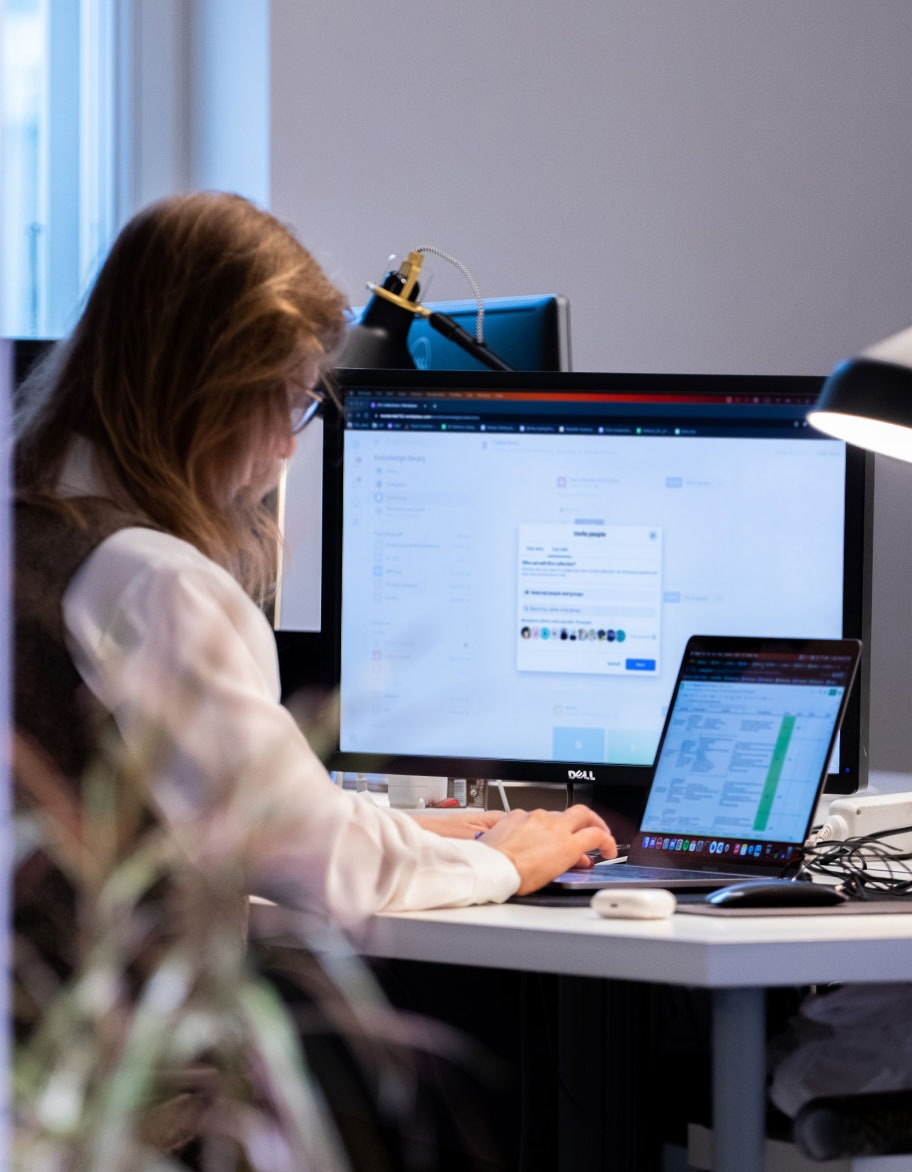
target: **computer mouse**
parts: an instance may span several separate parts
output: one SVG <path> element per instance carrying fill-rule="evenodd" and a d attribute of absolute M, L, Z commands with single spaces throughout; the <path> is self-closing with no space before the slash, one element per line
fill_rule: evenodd
<path fill-rule="evenodd" d="M 838 889 L 831 885 L 800 881 L 759 879 L 744 881 L 720 888 L 706 895 L 705 901 L 715 906 L 731 908 L 757 908 L 813 906 L 831 906 L 844 902 L 847 897 Z"/>

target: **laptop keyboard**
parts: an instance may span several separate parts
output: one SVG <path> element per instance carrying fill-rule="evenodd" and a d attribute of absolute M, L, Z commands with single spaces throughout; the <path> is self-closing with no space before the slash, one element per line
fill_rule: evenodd
<path fill-rule="evenodd" d="M 746 876 L 709 870 L 701 870 L 670 868 L 662 868 L 640 865 L 623 864 L 610 868 L 599 868 L 593 872 L 602 878 L 609 874 L 620 882 L 627 880 L 665 878 L 669 880 L 683 879 L 688 880 L 706 880 L 709 884 L 721 878 L 728 882 L 733 883 Z"/>

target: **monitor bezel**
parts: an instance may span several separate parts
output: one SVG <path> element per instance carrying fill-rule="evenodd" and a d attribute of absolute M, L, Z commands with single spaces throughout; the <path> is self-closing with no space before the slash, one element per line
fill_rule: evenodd
<path fill-rule="evenodd" d="M 672 395 L 751 395 L 773 401 L 790 396 L 816 397 L 824 379 L 814 376 L 709 375 L 649 373 L 416 371 L 352 369 L 336 371 L 333 382 L 340 389 L 392 388 L 415 391 L 494 390 L 500 392 L 558 391 L 576 393 L 613 392 Z M 862 658 L 840 739 L 838 770 L 829 774 L 826 787 L 828 793 L 849 794 L 865 786 L 867 779 L 870 676 L 870 632 L 874 462 L 869 453 L 848 446 L 846 465 L 843 637 L 862 640 Z M 339 403 L 328 408 L 324 425 L 323 600 L 321 631 L 321 688 L 324 693 L 338 690 L 340 675 L 341 605 L 342 433 Z M 403 774 L 482 778 L 568 785 L 569 763 L 446 756 L 395 756 L 349 752 L 338 749 L 338 724 L 328 731 L 332 748 L 326 766 L 332 770 L 364 773 Z M 651 773 L 651 766 L 598 764 L 589 766 L 596 790 L 610 801 L 610 790 L 644 792 Z M 338 721 L 338 705 L 331 705 L 331 719 Z"/>

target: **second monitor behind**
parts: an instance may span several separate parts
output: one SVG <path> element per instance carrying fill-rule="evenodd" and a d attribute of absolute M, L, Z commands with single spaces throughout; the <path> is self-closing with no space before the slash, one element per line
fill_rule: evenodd
<path fill-rule="evenodd" d="M 543 371 L 570 371 L 571 365 L 568 298 L 558 295 L 527 296 L 491 298 L 484 301 L 484 342 L 514 370 Z M 427 319 L 416 317 L 408 330 L 408 349 L 417 368 L 424 370 L 482 370 L 482 364 L 431 326 Z M 427 308 L 448 315 L 474 337 L 477 315 L 477 303 L 473 300 L 425 302 Z"/>

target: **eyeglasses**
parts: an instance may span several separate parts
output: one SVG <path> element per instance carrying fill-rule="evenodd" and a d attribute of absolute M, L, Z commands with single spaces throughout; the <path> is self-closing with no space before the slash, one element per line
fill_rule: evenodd
<path fill-rule="evenodd" d="M 290 409 L 291 434 L 297 435 L 321 412 L 323 405 L 323 396 L 316 392 L 311 392 L 310 396 L 302 402 L 293 404 Z"/>

